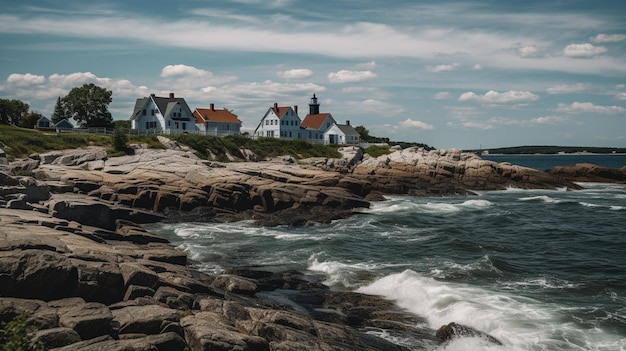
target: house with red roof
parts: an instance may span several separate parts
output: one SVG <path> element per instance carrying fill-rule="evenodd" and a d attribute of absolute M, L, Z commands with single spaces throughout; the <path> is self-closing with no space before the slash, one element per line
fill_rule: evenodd
<path fill-rule="evenodd" d="M 298 106 L 279 106 L 275 101 L 274 105 L 267 110 L 253 134 L 254 138 L 263 137 L 267 137 L 289 139 L 296 139 L 303 138 L 301 127 L 301 121 L 298 115 Z"/>
<path fill-rule="evenodd" d="M 301 125 L 304 130 L 304 137 L 313 142 L 324 142 L 324 133 L 336 123 L 336 121 L 330 113 L 320 113 L 319 110 L 320 105 L 315 94 L 314 94 L 310 101 L 309 108 L 309 114 L 307 114 L 303 120 Z"/>
<path fill-rule="evenodd" d="M 222 136 L 240 134 L 241 126 L 242 123 L 237 116 L 227 109 L 216 109 L 213 103 L 211 103 L 209 108 L 196 108 L 193 113 L 196 120 L 196 128 L 198 133 L 203 135 Z"/>

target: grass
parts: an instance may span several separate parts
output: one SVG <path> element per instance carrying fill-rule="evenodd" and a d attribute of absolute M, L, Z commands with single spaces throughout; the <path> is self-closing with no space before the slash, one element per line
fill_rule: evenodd
<path fill-rule="evenodd" d="M 290 155 L 297 159 L 316 157 L 337 158 L 341 156 L 337 149 L 339 145 L 328 145 L 316 144 L 303 140 L 289 140 L 273 138 L 266 138 L 252 139 L 242 135 L 235 135 L 223 137 L 206 136 L 186 134 L 168 137 L 194 149 L 199 157 L 206 159 L 211 159 L 213 154 L 216 160 L 225 162 L 229 160 L 228 154 L 236 160 L 243 160 L 242 148 L 249 149 L 260 159 L 284 155 Z M 107 147 L 108 157 L 113 157 L 126 155 L 129 149 L 122 150 L 120 145 L 115 150 L 112 135 L 80 134 L 46 132 L 0 124 L 0 142 L 4 145 L 2 147 L 10 160 L 27 157 L 32 154 L 41 153 L 56 150 L 79 148 L 93 145 Z M 155 136 L 142 136 L 130 135 L 126 144 L 146 144 L 148 148 L 165 148 Z"/>
<path fill-rule="evenodd" d="M 234 135 L 223 137 L 192 135 L 178 135 L 171 138 L 194 149 L 199 157 L 209 160 L 211 152 L 215 156 L 217 161 L 228 161 L 227 153 L 237 159 L 244 159 L 244 155 L 241 152 L 241 148 L 249 149 L 257 155 L 260 159 L 283 155 L 290 155 L 297 159 L 313 157 L 327 157 L 332 158 L 341 157 L 336 146 L 316 144 L 310 143 L 304 140 L 289 140 L 273 138 L 265 138 L 253 139 L 240 135 Z"/>
<path fill-rule="evenodd" d="M 114 150 L 112 135 L 84 134 L 59 133 L 22 128 L 4 124 L 0 124 L 0 141 L 3 145 L 3 149 L 10 160 L 27 157 L 32 154 L 56 150 L 71 149 L 84 147 L 93 145 L 106 147 L 108 152 L 108 156 L 111 157 L 126 155 L 127 153 L 121 150 Z M 127 143 L 146 144 L 148 148 L 162 149 L 164 147 L 155 136 L 130 136 Z"/>
<path fill-rule="evenodd" d="M 365 149 L 365 153 L 375 158 L 384 155 L 391 154 L 389 146 L 382 146 L 372 145 L 374 146 L 370 146 Z"/>

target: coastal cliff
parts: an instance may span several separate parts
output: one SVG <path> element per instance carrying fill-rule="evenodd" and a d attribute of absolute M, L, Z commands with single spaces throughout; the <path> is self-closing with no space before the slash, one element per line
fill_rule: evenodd
<path fill-rule="evenodd" d="M 69 350 L 211 350 L 290 350 L 294 349 L 359 350 L 404 350 L 399 346 L 366 334 L 363 328 L 383 328 L 425 339 L 435 339 L 435 331 L 427 335 L 411 326 L 419 324 L 419 317 L 404 312 L 380 298 L 349 292 L 334 292 L 296 272 L 270 273 L 242 267 L 219 275 L 205 275 L 191 270 L 186 255 L 172 247 L 166 240 L 142 229 L 141 224 L 167 220 L 227 220 L 252 219 L 263 225 L 302 225 L 342 218 L 370 205 L 368 199 L 380 199 L 385 194 L 433 195 L 471 194 L 475 190 L 504 189 L 508 187 L 535 188 L 579 188 L 576 184 L 550 174 L 508 164 L 498 164 L 455 150 L 396 149 L 392 154 L 374 158 L 364 156 L 359 148 L 343 148 L 341 159 L 311 159 L 298 162 L 289 157 L 263 162 L 219 163 L 199 159 L 180 144 L 166 150 L 136 149 L 134 155 L 109 159 L 99 147 L 51 152 L 6 164 L 4 173 L 0 173 L 2 188 L 0 195 L 0 319 L 3 323 L 23 314 L 39 329 L 33 337 L 48 349 Z M 277 289 L 298 291 L 297 300 L 286 305 L 263 294 Z M 8 173 L 17 169 L 30 171 L 34 177 L 17 177 Z"/>

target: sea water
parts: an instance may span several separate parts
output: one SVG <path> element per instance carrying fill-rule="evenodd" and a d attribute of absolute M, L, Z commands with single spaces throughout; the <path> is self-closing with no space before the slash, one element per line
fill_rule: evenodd
<path fill-rule="evenodd" d="M 259 227 L 252 222 L 155 224 L 148 228 L 167 237 L 179 248 L 186 251 L 199 269 L 209 273 L 220 273 L 225 266 L 253 266 L 269 270 L 296 269 L 318 276 L 333 289 L 350 290 L 381 296 L 425 319 L 426 324 L 417 327 L 432 331 L 453 321 L 487 332 L 502 341 L 502 347 L 478 338 L 462 338 L 446 344 L 396 337 L 384 330 L 370 330 L 371 333 L 416 350 L 626 350 L 626 185 L 582 183 L 585 190 L 527 190 L 513 189 L 485 192 L 469 197 L 425 197 L 389 196 L 387 201 L 374 203 L 371 208 L 346 219 L 308 227 Z"/>

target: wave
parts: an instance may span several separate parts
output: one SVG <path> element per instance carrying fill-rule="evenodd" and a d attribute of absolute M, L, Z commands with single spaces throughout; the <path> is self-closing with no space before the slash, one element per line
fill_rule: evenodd
<path fill-rule="evenodd" d="M 440 327 L 453 321 L 470 326 L 494 336 L 503 342 L 504 346 L 487 346 L 480 339 L 466 338 L 447 344 L 444 350 L 483 349 L 487 348 L 496 350 L 558 350 L 562 349 L 579 350 L 616 350 L 626 348 L 626 340 L 610 332 L 596 328 L 590 329 L 579 326 L 573 321 L 568 321 L 565 315 L 571 311 L 552 303 L 547 303 L 517 295 L 495 291 L 463 284 L 447 282 L 424 276 L 410 269 L 383 277 L 356 290 L 362 293 L 382 296 L 393 301 L 400 307 L 425 318 L 433 331 Z"/>
<path fill-rule="evenodd" d="M 488 208 L 494 204 L 491 201 L 483 199 L 473 199 L 460 202 L 447 202 L 443 201 L 420 203 L 421 199 L 405 197 L 395 197 L 383 202 L 374 203 L 372 207 L 364 212 L 375 214 L 404 213 L 421 213 L 438 214 L 436 213 L 446 214 L 460 212 L 466 210 L 480 210 Z"/>
<path fill-rule="evenodd" d="M 323 252 L 313 255 L 309 258 L 308 267 L 309 271 L 324 273 L 328 278 L 323 283 L 329 286 L 341 286 L 345 288 L 355 288 L 364 283 L 372 281 L 375 276 L 373 272 L 375 272 L 385 268 L 406 266 L 399 264 L 386 264 L 370 262 L 365 262 L 347 263 L 331 260 L 327 261 L 319 258 L 325 254 Z"/>

